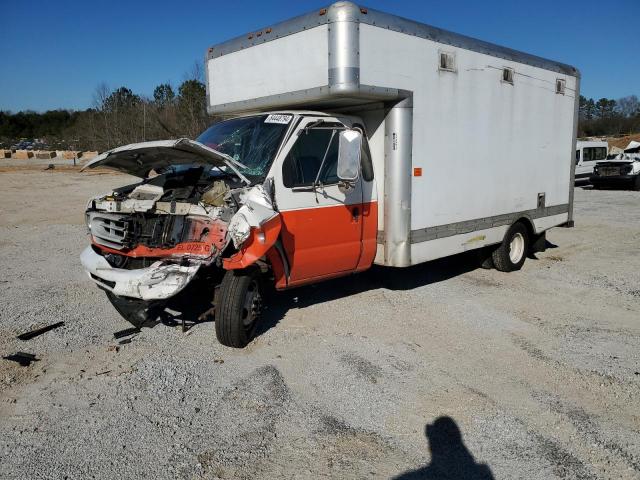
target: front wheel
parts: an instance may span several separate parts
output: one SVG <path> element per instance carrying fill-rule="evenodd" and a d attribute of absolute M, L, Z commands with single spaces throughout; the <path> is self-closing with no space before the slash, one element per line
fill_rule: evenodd
<path fill-rule="evenodd" d="M 493 251 L 492 258 L 493 262 L 496 269 L 503 272 L 508 272 L 520 270 L 525 262 L 526 256 L 529 250 L 529 237 L 527 229 L 522 223 L 519 222 L 512 225 L 507 232 L 502 242 L 497 249 Z"/>
<path fill-rule="evenodd" d="M 236 348 L 244 348 L 252 339 L 260 317 L 263 299 L 260 273 L 259 269 L 251 268 L 244 270 L 230 270 L 225 273 L 218 292 L 216 296 L 215 325 L 217 339 L 223 345 Z"/>

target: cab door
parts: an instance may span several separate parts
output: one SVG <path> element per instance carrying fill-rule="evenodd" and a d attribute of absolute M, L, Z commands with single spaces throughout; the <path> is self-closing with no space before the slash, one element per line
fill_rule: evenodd
<path fill-rule="evenodd" d="M 362 253 L 362 213 L 363 191 L 360 177 L 347 189 L 339 185 L 337 170 L 340 132 L 344 130 L 344 126 L 334 118 L 303 117 L 298 129 L 287 142 L 275 166 L 276 201 L 282 220 L 281 239 L 289 264 L 289 285 L 326 277 L 336 276 L 356 270 Z"/>

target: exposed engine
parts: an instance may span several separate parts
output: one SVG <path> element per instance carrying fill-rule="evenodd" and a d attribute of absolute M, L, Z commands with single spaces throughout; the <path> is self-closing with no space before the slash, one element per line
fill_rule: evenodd
<path fill-rule="evenodd" d="M 215 174 L 205 167 L 195 167 L 166 173 L 136 184 L 125 186 L 90 201 L 86 212 L 88 225 L 96 251 L 102 254 L 113 267 L 120 268 L 140 268 L 141 262 L 128 260 L 146 258 L 148 264 L 151 259 L 170 257 L 191 258 L 207 264 L 216 258 L 228 246 L 227 225 L 239 206 L 231 189 L 241 186 L 231 180 Z"/>
<path fill-rule="evenodd" d="M 244 203 L 249 192 L 257 192 L 264 205 L 269 206 L 261 186 L 247 187 L 230 175 L 211 167 L 191 166 L 170 169 L 165 173 L 132 185 L 125 186 L 91 200 L 87 206 L 86 219 L 91 238 L 92 246 L 82 256 L 83 263 L 94 282 L 118 295 L 147 299 L 168 298 L 186 285 L 201 266 L 219 265 L 226 250 L 232 254 L 247 236 L 251 227 Z M 236 231 L 230 232 L 229 226 L 233 218 Z"/>

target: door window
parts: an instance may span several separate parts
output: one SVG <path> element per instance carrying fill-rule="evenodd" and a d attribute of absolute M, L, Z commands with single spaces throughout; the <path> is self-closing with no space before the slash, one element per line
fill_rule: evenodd
<path fill-rule="evenodd" d="M 283 182 L 286 187 L 290 188 L 304 186 L 311 186 L 317 177 L 320 184 L 326 185 L 337 184 L 339 180 L 337 176 L 338 144 L 339 135 L 336 130 L 328 129 L 310 129 L 302 133 L 283 162 Z M 317 175 L 322 165 L 322 171 Z"/>

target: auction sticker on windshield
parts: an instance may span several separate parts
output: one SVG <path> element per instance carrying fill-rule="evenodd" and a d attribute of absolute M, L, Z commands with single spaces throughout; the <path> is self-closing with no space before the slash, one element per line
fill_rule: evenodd
<path fill-rule="evenodd" d="M 291 121 L 292 117 L 292 115 L 277 114 L 271 114 L 269 115 L 268 115 L 264 122 L 265 123 L 287 124 Z"/>

